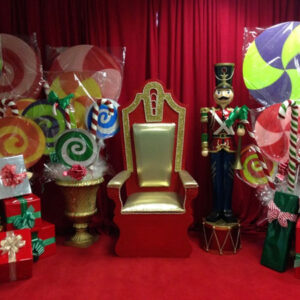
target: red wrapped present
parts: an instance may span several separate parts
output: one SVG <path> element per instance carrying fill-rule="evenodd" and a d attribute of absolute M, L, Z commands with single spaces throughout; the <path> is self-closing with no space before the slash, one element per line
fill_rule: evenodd
<path fill-rule="evenodd" d="M 38 231 L 42 223 L 41 216 L 41 211 L 40 198 L 33 194 L 26 195 L 20 196 L 3 200 L 4 205 L 4 209 L 6 217 L 6 230 L 11 230 L 18 229 L 29 228 L 33 231 Z"/>
<path fill-rule="evenodd" d="M 296 255 L 294 263 L 295 270 L 295 274 L 298 279 L 300 279 L 300 218 L 298 218 L 296 225 L 296 236 L 295 249 Z"/>
<path fill-rule="evenodd" d="M 43 220 L 42 225 L 38 231 L 36 232 L 32 232 L 32 245 L 33 257 L 35 261 L 41 258 L 44 258 L 52 255 L 56 253 L 55 229 L 55 225 L 48 222 L 44 221 Z"/>
<path fill-rule="evenodd" d="M 24 229 L 20 230 L 10 231 L 4 232 L 0 232 L 0 282 L 12 281 L 22 279 L 30 278 L 32 275 L 32 263 L 33 261 L 31 243 L 31 233 L 29 229 Z"/>

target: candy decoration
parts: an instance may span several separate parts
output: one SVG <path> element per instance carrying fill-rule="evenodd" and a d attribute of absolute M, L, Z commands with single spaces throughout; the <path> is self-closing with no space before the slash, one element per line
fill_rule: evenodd
<path fill-rule="evenodd" d="M 96 140 L 97 136 L 97 128 L 98 124 L 99 110 L 100 112 L 98 103 L 94 103 L 92 107 L 92 113 L 91 126 L 90 131 Z"/>
<path fill-rule="evenodd" d="M 24 99 L 20 99 L 16 101 L 16 105 L 18 112 L 19 110 L 19 115 L 22 115 L 23 112 L 28 106 L 36 101 L 36 99 L 30 98 L 26 98 Z M 14 114 L 8 106 L 7 109 L 5 111 L 5 116 L 13 116 Z"/>
<path fill-rule="evenodd" d="M 88 71 L 66 72 L 61 71 L 57 72 L 49 73 L 48 79 L 51 84 L 48 91 L 54 91 L 61 99 L 71 93 L 74 94 L 75 99 L 79 97 L 86 96 L 91 99 L 96 98 L 101 98 L 102 96 L 100 85 L 95 79 L 91 77 L 95 72 Z"/>
<path fill-rule="evenodd" d="M 290 138 L 289 151 L 288 176 L 288 192 L 293 193 L 295 188 L 298 158 L 297 145 L 297 138 L 299 125 L 298 124 L 298 106 L 296 102 L 292 100 L 287 100 L 282 103 L 282 104 L 279 109 L 278 116 L 281 118 L 285 118 L 287 110 L 290 106 L 292 109 L 292 116 L 291 123 Z"/>
<path fill-rule="evenodd" d="M 52 108 L 52 104 L 48 103 L 47 100 L 39 100 L 28 106 L 23 112 L 24 116 L 33 120 L 37 123 L 42 130 L 46 138 L 46 146 L 44 154 L 48 155 L 54 151 L 55 142 L 62 132 L 66 130 L 67 128 L 64 111 L 59 107 L 56 109 L 57 115 L 53 115 Z M 71 122 L 74 127 L 75 120 L 72 118 Z"/>
<path fill-rule="evenodd" d="M 268 159 L 281 163 L 286 163 L 288 160 L 289 154 L 288 150 L 289 146 L 289 137 L 291 117 L 291 109 L 288 107 L 285 118 L 281 120 L 278 117 L 278 112 L 281 104 L 275 104 L 261 111 L 258 117 L 255 124 L 255 136 L 257 143 L 260 148 L 262 152 Z M 300 130 L 298 130 L 298 135 L 300 132 Z"/>
<path fill-rule="evenodd" d="M 119 130 L 118 112 L 117 107 L 118 107 L 118 103 L 110 99 L 109 100 L 111 104 L 112 102 L 114 108 L 113 112 L 115 113 L 111 114 L 111 110 L 107 105 L 101 104 L 100 105 L 98 118 L 98 122 L 97 131 L 96 133 L 98 138 L 103 139 L 109 138 L 115 135 Z M 92 119 L 93 111 L 93 106 L 91 106 L 88 110 L 86 117 L 86 126 L 90 131 L 91 129 L 92 123 L 93 117 Z M 101 99 L 105 101 L 101 101 L 102 103 L 106 102 L 106 99 Z"/>
<path fill-rule="evenodd" d="M 37 98 L 39 95 L 41 90 L 42 70 L 40 59 L 29 45 L 20 39 L 14 36 L 6 34 L 0 34 L 2 48 L 3 64 L 3 69 L 0 78 L 0 99 L 7 98 L 24 98 L 28 97 Z"/>
<path fill-rule="evenodd" d="M 17 116 L 19 115 L 19 111 L 15 102 L 11 99 L 2 99 L 0 104 L 1 106 L 4 110 L 5 112 L 8 107 L 12 110 L 11 111 L 12 115 Z"/>
<path fill-rule="evenodd" d="M 53 106 L 53 113 L 56 117 L 57 114 L 56 109 L 58 106 L 64 110 L 65 114 L 65 119 L 68 130 L 72 128 L 70 112 L 70 102 L 74 95 L 72 94 L 69 95 L 61 99 L 59 98 L 58 97 L 55 92 L 51 91 L 48 96 L 48 102 L 52 104 Z"/>
<path fill-rule="evenodd" d="M 82 96 L 71 100 L 71 104 L 74 109 L 75 112 L 74 113 L 76 121 L 77 128 L 81 128 L 86 129 L 85 123 L 86 113 L 87 108 L 89 108 L 94 102 L 95 101 L 86 96 Z"/>
<path fill-rule="evenodd" d="M 245 83 L 251 94 L 257 101 L 266 106 L 277 103 L 280 103 L 287 99 L 293 99 L 295 100 L 300 98 L 299 53 L 300 55 L 300 22 L 286 22 L 268 28 L 259 35 L 249 47 L 244 59 L 243 66 L 243 75 Z"/>
<path fill-rule="evenodd" d="M 105 51 L 95 46 L 89 45 L 77 45 L 79 46 L 70 47 L 59 55 L 54 61 L 50 69 L 49 76 L 50 88 L 56 92 L 61 97 L 72 92 L 76 97 L 83 96 L 88 96 L 91 98 L 98 98 L 103 97 L 107 98 L 118 99 L 121 90 L 122 78 L 121 70 L 119 65 L 112 56 Z"/>
<path fill-rule="evenodd" d="M 84 130 L 80 129 L 72 129 L 70 130 L 66 130 L 58 139 L 55 145 L 55 151 L 59 162 L 70 167 L 74 165 L 79 164 L 83 166 L 88 166 L 95 162 L 98 155 L 98 149 L 95 140 L 91 134 Z"/>
<path fill-rule="evenodd" d="M 242 170 L 237 170 L 238 174 L 242 180 L 250 186 L 255 188 L 263 185 L 267 185 L 270 181 L 266 174 L 267 172 L 271 178 L 273 176 L 276 169 L 277 164 L 265 158 L 263 159 L 259 159 L 255 145 L 249 145 L 242 150 L 241 155 L 241 162 L 243 167 Z M 264 171 L 264 167 L 267 168 L 268 172 Z"/>
<path fill-rule="evenodd" d="M 43 154 L 45 149 L 45 137 L 41 129 L 36 123 L 29 119 L 22 117 L 6 117 L 1 119 L 0 120 L 0 157 L 12 156 L 17 155 L 23 154 L 26 167 L 28 168 L 35 164 L 39 160 Z"/>

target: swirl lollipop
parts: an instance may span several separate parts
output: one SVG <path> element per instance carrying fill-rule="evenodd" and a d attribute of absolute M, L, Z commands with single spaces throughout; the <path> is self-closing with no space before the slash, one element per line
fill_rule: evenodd
<path fill-rule="evenodd" d="M 257 154 L 253 146 L 249 145 L 242 150 L 241 155 L 242 170 L 238 170 L 238 174 L 242 180 L 250 186 L 256 188 L 256 187 L 268 184 L 268 181 L 260 162 Z M 264 159 L 268 169 L 271 176 L 273 176 L 276 169 L 277 164 L 267 159 Z"/>
<path fill-rule="evenodd" d="M 96 134 L 100 139 L 105 139 L 109 138 L 113 136 L 119 131 L 118 110 L 118 106 L 119 106 L 117 102 L 110 99 L 109 98 L 109 102 L 113 105 L 111 109 L 108 105 L 102 104 L 99 107 L 98 122 Z M 92 127 L 93 111 L 93 105 L 88 109 L 86 117 L 86 126 L 90 131 Z M 104 103 L 106 99 L 102 99 L 101 103 Z"/>
<path fill-rule="evenodd" d="M 2 44 L 3 66 L 2 73 L 0 77 L 0 99 L 11 97 L 16 98 L 23 97 L 28 97 L 37 98 L 41 90 L 42 70 L 40 60 L 31 47 L 26 43 L 20 39 L 14 36 L 6 34 L 0 34 L 1 44 Z"/>
<path fill-rule="evenodd" d="M 289 155 L 288 148 L 289 150 L 290 121 L 291 123 L 291 110 L 289 107 L 285 119 L 278 119 L 278 112 L 281 104 L 275 104 L 270 106 L 260 113 L 256 121 L 255 126 L 255 137 L 258 145 L 262 152 L 268 159 L 281 163 L 287 162 Z M 300 132 L 300 127 L 298 130 L 298 135 Z"/>
<path fill-rule="evenodd" d="M 41 157 L 43 155 L 45 147 L 45 137 L 41 129 L 36 123 L 29 119 L 21 117 L 7 117 L 0 119 L 0 157 L 12 156 L 17 155 L 23 154 L 24 159 L 26 167 L 28 168 L 35 164 Z"/>
<path fill-rule="evenodd" d="M 300 51 L 299 43 L 300 37 L 300 22 L 286 22 L 268 28 L 259 35 L 249 47 L 244 59 L 243 66 L 243 75 L 246 86 L 251 94 L 257 101 L 266 106 L 277 103 L 280 103 L 287 99 L 293 99 L 295 100 L 300 98 L 300 84 L 299 67 L 300 63 L 299 59 Z"/>
<path fill-rule="evenodd" d="M 44 133 L 46 140 L 46 146 L 44 154 L 48 155 L 54 151 L 55 142 L 58 137 L 63 132 L 67 129 L 64 111 L 59 107 L 57 107 L 57 113 L 56 117 L 53 113 L 53 109 L 52 104 L 48 103 L 47 100 L 40 100 L 33 103 L 26 108 L 23 112 L 24 116 L 33 120 L 38 124 Z M 75 122 L 71 114 L 72 119 L 71 119 L 73 126 Z"/>
<path fill-rule="evenodd" d="M 81 129 L 74 129 L 70 130 L 66 130 L 58 139 L 55 145 L 55 149 L 57 158 L 59 162 L 63 164 L 68 166 L 72 166 L 78 164 L 84 166 L 88 166 L 95 162 L 98 155 L 98 149 L 95 141 L 92 135 L 86 131 Z"/>
<path fill-rule="evenodd" d="M 65 97 L 66 94 L 73 93 L 75 97 L 84 96 L 88 96 L 91 98 L 96 98 L 105 97 L 114 99 L 118 99 L 120 93 L 122 81 L 122 75 L 120 66 L 110 54 L 103 50 L 95 46 L 89 45 L 77 45 L 79 46 L 70 47 L 59 55 L 54 61 L 50 69 L 49 76 L 50 88 L 56 92 L 61 97 Z"/>

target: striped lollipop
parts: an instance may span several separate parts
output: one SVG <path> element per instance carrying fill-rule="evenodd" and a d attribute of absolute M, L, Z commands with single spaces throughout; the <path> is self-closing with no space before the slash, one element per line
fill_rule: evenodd
<path fill-rule="evenodd" d="M 259 35 L 249 47 L 244 59 L 243 66 L 243 75 L 246 86 L 251 94 L 257 101 L 266 106 L 277 103 L 280 103 L 287 99 L 300 99 L 300 93 L 299 59 L 300 51 L 300 22 L 284 22 L 268 28 Z"/>
<path fill-rule="evenodd" d="M 241 161 L 243 168 L 237 171 L 242 180 L 250 186 L 256 188 L 256 187 L 269 184 L 269 181 L 267 175 L 264 170 L 262 164 L 266 164 L 267 172 L 270 176 L 273 176 L 276 169 L 277 164 L 265 158 L 261 159 L 259 158 L 257 150 L 255 145 L 250 145 L 246 147 L 241 151 Z"/>
<path fill-rule="evenodd" d="M 70 130 L 65 130 L 57 140 L 55 146 L 55 150 L 58 161 L 63 164 L 68 166 L 72 166 L 78 164 L 84 166 L 88 166 L 94 163 L 97 158 L 98 154 L 98 149 L 95 140 L 92 135 L 88 132 L 84 130 L 80 129 L 74 129 Z"/>
<path fill-rule="evenodd" d="M 13 156 L 23 154 L 26 167 L 28 168 L 35 164 L 41 157 L 43 155 L 45 147 L 45 137 L 41 129 L 36 123 L 29 119 L 22 117 L 7 117 L 0 119 L 0 157 Z"/>
<path fill-rule="evenodd" d="M 28 97 L 35 98 L 39 96 L 41 90 L 42 70 L 40 59 L 29 45 L 20 39 L 14 36 L 6 34 L 0 34 L 3 60 L 3 68 L 0 77 L 0 98 L 24 98 Z"/>
<path fill-rule="evenodd" d="M 289 156 L 288 171 L 288 191 L 292 193 L 294 192 L 296 181 L 296 176 L 298 160 L 297 141 L 298 130 L 299 126 L 298 121 L 299 114 L 298 113 L 298 106 L 296 102 L 292 100 L 287 100 L 282 103 L 282 104 L 279 109 L 278 115 L 279 117 L 284 119 L 288 108 L 291 107 L 292 109 L 291 127 L 290 134 Z"/>
<path fill-rule="evenodd" d="M 119 106 L 117 102 L 110 99 L 102 99 L 99 107 L 98 118 L 96 118 L 95 113 L 95 109 L 94 105 L 90 106 L 87 112 L 86 117 L 86 127 L 94 133 L 96 132 L 97 137 L 101 139 L 106 139 L 111 137 L 115 135 L 119 131 L 118 110 L 118 106 Z"/>
<path fill-rule="evenodd" d="M 68 128 L 65 121 L 65 114 L 63 110 L 58 106 L 56 110 L 57 115 L 55 116 L 53 113 L 53 106 L 46 100 L 40 100 L 33 103 L 26 108 L 23 112 L 23 116 L 31 119 L 37 123 L 44 133 L 46 137 L 46 146 L 44 154 L 48 155 L 54 151 L 55 142 L 58 137 Z M 75 123 L 75 121 L 71 114 L 71 119 L 73 126 Z"/>
<path fill-rule="evenodd" d="M 74 93 L 75 97 L 84 96 L 88 96 L 91 98 L 96 98 L 105 97 L 114 99 L 118 99 L 121 90 L 122 78 L 121 68 L 114 58 L 107 52 L 95 46 L 89 45 L 77 45 L 79 46 L 70 47 L 59 55 L 53 62 L 50 69 L 48 78 L 50 83 L 50 89 L 54 90 L 61 98 L 70 93 Z"/>

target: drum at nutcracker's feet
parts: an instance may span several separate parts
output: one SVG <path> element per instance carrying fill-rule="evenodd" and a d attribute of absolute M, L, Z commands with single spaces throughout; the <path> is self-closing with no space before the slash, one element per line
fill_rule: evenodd
<path fill-rule="evenodd" d="M 215 222 L 209 222 L 204 218 L 202 222 L 203 229 L 202 232 L 202 246 L 205 251 L 215 254 L 221 254 L 219 255 L 228 254 L 235 254 L 241 249 L 240 234 L 240 222 L 231 223 L 227 223 L 221 219 Z"/>

